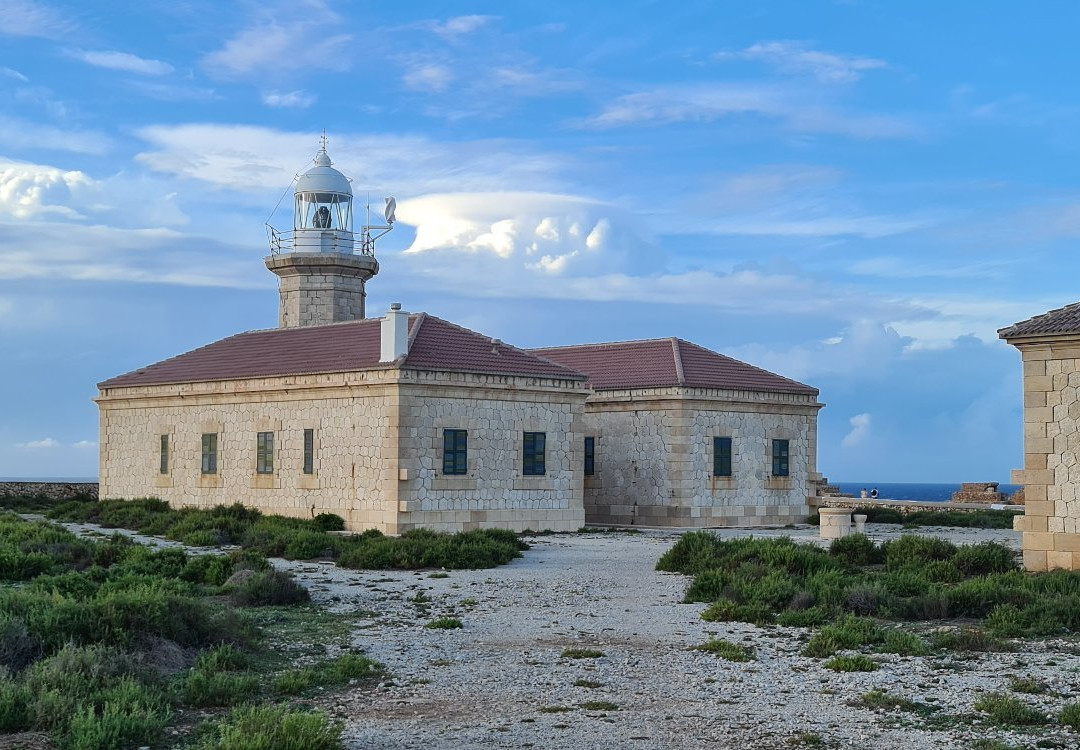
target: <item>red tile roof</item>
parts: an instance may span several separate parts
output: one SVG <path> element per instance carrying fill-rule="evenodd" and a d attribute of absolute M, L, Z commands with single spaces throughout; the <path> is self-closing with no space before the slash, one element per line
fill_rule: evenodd
<path fill-rule="evenodd" d="M 817 389 L 720 354 L 682 339 L 671 338 L 536 349 L 530 351 L 588 375 L 590 387 L 596 390 L 612 390 L 680 386 L 818 395 Z"/>
<path fill-rule="evenodd" d="M 381 318 L 358 321 L 320 326 L 252 331 L 232 336 L 186 353 L 99 383 L 100 388 L 169 384 L 356 371 L 389 367 L 380 363 Z M 582 374 L 564 366 L 429 315 L 415 314 L 410 316 L 410 351 L 403 363 L 393 365 L 413 369 L 514 375 L 585 380 Z"/>
<path fill-rule="evenodd" d="M 1080 333 L 1080 301 L 1063 307 L 1055 309 L 998 330 L 999 338 L 1007 339 L 1030 336 L 1076 333 Z"/>

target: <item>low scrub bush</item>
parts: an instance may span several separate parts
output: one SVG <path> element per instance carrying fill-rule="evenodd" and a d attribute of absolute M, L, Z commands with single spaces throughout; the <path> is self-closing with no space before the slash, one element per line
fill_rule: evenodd
<path fill-rule="evenodd" d="M 870 619 L 849 615 L 838 620 L 835 624 L 822 627 L 811 639 L 803 649 L 803 655 L 820 658 L 830 656 L 839 651 L 858 648 L 883 642 L 886 634 L 877 623 Z"/>
<path fill-rule="evenodd" d="M 825 662 L 824 666 L 829 669 L 839 672 L 870 672 L 875 671 L 880 667 L 877 662 L 862 654 L 854 655 L 838 655 Z"/>
<path fill-rule="evenodd" d="M 1027 694 L 1042 694 L 1048 691 L 1048 686 L 1046 682 L 1033 677 L 1012 677 L 1009 683 L 1009 689 L 1015 692 Z"/>
<path fill-rule="evenodd" d="M 1017 569 L 1016 554 L 1006 546 L 995 542 L 985 542 L 978 544 L 961 546 L 953 556 L 951 562 L 965 575 L 969 576 L 984 575 L 994 573 L 1003 573 Z"/>
<path fill-rule="evenodd" d="M 340 750 L 343 746 L 341 738 L 342 726 L 340 722 L 334 722 L 323 712 L 294 710 L 284 706 L 271 706 L 266 705 L 237 708 L 228 717 L 204 729 L 202 741 L 196 746 L 196 750 L 278 750 L 284 748 L 291 750 Z"/>
<path fill-rule="evenodd" d="M 184 679 L 180 688 L 180 695 L 184 703 L 193 707 L 218 707 L 229 706 L 244 702 L 259 691 L 260 679 L 257 675 L 239 673 L 206 671 L 199 669 L 192 669 Z"/>
<path fill-rule="evenodd" d="M 927 706 L 905 698 L 889 694 L 882 690 L 876 688 L 865 693 L 856 701 L 852 701 L 850 705 L 861 706 L 872 710 L 889 709 L 896 709 L 911 712 L 920 712 L 926 710 Z"/>
<path fill-rule="evenodd" d="M 949 542 L 943 539 L 905 534 L 900 539 L 883 543 L 882 550 L 885 558 L 886 566 L 889 570 L 896 570 L 909 566 L 919 567 L 929 562 L 951 560 L 957 552 L 957 547 Z"/>
<path fill-rule="evenodd" d="M 515 533 L 500 529 L 483 529 L 453 534 L 435 532 L 425 529 L 416 529 L 404 533 L 399 537 L 370 536 L 348 537 L 340 540 L 338 565 L 345 568 L 368 569 L 418 569 L 427 568 L 468 569 L 497 567 L 521 556 L 521 550 L 528 548 Z"/>
<path fill-rule="evenodd" d="M 753 649 L 721 639 L 715 638 L 710 638 L 710 640 L 704 644 L 694 647 L 697 650 L 715 654 L 729 661 L 738 662 L 747 662 L 756 659 Z"/>
<path fill-rule="evenodd" d="M 342 517 L 331 513 L 322 513 L 315 516 L 312 520 L 312 525 L 316 530 L 328 532 L 331 531 L 343 531 L 345 528 L 345 522 Z"/>
<path fill-rule="evenodd" d="M 873 543 L 865 534 L 852 534 L 833 540 L 829 549 L 829 554 L 851 565 L 858 566 L 864 566 L 882 562 L 880 548 Z"/>
<path fill-rule="evenodd" d="M 885 636 L 877 651 L 884 653 L 890 653 L 905 656 L 924 656 L 930 653 L 930 647 L 924 639 L 910 632 L 894 628 L 886 631 Z"/>
<path fill-rule="evenodd" d="M 974 705 L 975 710 L 986 713 L 991 721 L 1001 726 L 1033 726 L 1047 723 L 1048 719 L 1044 713 L 1014 697 L 1001 693 L 988 693 L 977 699 Z"/>
<path fill-rule="evenodd" d="M 1011 650 L 1009 646 L 980 628 L 976 627 L 960 627 L 962 628 L 940 631 L 934 634 L 931 640 L 932 647 L 949 651 L 972 652 L 999 652 Z"/>
<path fill-rule="evenodd" d="M 459 629 L 463 628 L 463 624 L 460 619 L 453 617 L 440 617 L 432 620 L 425 624 L 425 628 L 430 629 Z"/>
<path fill-rule="evenodd" d="M 562 658 L 579 659 L 587 658 L 591 659 L 596 658 L 601 658 L 605 656 L 604 652 L 596 649 L 579 647 L 570 647 L 563 650 L 561 654 Z"/>
<path fill-rule="evenodd" d="M 231 597 L 238 605 L 249 606 L 294 605 L 308 602 L 310 598 L 308 591 L 289 574 L 271 568 L 267 570 L 251 572 L 232 588 Z"/>
<path fill-rule="evenodd" d="M 1058 716 L 1058 720 L 1061 725 L 1069 727 L 1075 730 L 1080 730 L 1080 703 L 1069 703 L 1060 712 Z"/>

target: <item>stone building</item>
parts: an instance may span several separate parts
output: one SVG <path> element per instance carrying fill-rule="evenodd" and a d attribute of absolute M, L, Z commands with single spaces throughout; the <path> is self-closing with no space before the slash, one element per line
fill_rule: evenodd
<path fill-rule="evenodd" d="M 998 335 L 1020 350 L 1023 363 L 1024 432 L 1024 469 L 1013 471 L 1013 482 L 1024 485 L 1025 513 L 1014 520 L 1015 528 L 1023 533 L 1024 566 L 1033 572 L 1054 569 L 1080 569 L 1080 303 L 1074 303 L 1001 329 Z"/>
<path fill-rule="evenodd" d="M 575 530 L 586 523 L 691 526 L 783 524 L 803 519 L 820 476 L 816 469 L 817 390 L 675 338 L 525 351 L 425 313 L 407 313 L 394 304 L 382 319 L 365 319 L 365 283 L 378 273 L 373 242 L 393 224 L 393 202 L 389 198 L 385 226 L 353 228 L 351 186 L 332 165 L 323 145 L 312 168 L 296 180 L 292 231 L 271 231 L 271 253 L 264 264 L 281 279 L 279 328 L 242 333 L 99 384 L 101 498 L 157 496 L 177 506 L 241 503 L 293 517 L 336 512 L 354 530 L 373 528 L 396 534 L 418 526 L 450 531 L 487 527 Z"/>

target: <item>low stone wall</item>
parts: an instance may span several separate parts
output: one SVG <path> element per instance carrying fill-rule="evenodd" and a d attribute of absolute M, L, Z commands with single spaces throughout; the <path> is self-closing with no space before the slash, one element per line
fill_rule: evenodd
<path fill-rule="evenodd" d="M 29 496 L 40 496 L 56 500 L 65 500 L 80 496 L 98 497 L 98 483 L 38 482 L 0 482 L 0 498 L 6 497 Z"/>
<path fill-rule="evenodd" d="M 951 510 L 968 511 L 995 509 L 1009 510 L 1019 513 L 1024 511 L 1024 505 L 1016 505 L 1000 504 L 1004 507 L 981 503 L 945 502 L 889 500 L 878 500 L 859 498 L 837 497 L 829 497 L 825 496 L 816 498 L 818 507 L 845 508 L 868 507 L 889 508 L 894 509 L 902 513 L 930 510 L 953 511 Z"/>
<path fill-rule="evenodd" d="M 962 483 L 960 490 L 953 493 L 951 498 L 952 502 L 990 504 L 1007 502 L 1008 498 L 1004 493 L 998 492 L 998 482 L 987 482 L 983 483 Z"/>

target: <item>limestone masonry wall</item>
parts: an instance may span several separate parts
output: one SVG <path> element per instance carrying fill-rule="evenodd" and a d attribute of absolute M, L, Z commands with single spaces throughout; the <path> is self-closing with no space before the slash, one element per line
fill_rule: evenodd
<path fill-rule="evenodd" d="M 65 500 L 79 496 L 98 497 L 98 483 L 82 482 L 0 482 L 0 497 L 38 496 L 56 500 Z"/>
<path fill-rule="evenodd" d="M 1025 469 L 1013 472 L 1013 481 L 1024 485 L 1025 515 L 1015 518 L 1015 528 L 1023 532 L 1024 563 L 1027 570 L 1080 569 L 1080 424 L 1080 340 L 1072 340 L 1017 344 L 1022 353 L 1024 370 L 1024 433 Z"/>
<path fill-rule="evenodd" d="M 427 374 L 414 385 L 403 388 L 401 402 L 401 466 L 409 478 L 401 484 L 402 529 L 418 526 L 454 531 L 488 527 L 523 529 L 577 530 L 586 522 L 582 501 L 582 419 L 586 394 L 582 389 L 553 384 L 544 386 L 522 380 L 488 375 L 477 387 L 463 388 L 450 374 Z M 468 430 L 468 465 L 466 475 L 448 476 L 442 474 L 443 432 L 446 428 Z M 546 473 L 542 476 L 523 476 L 523 432 L 546 432 Z"/>
<path fill-rule="evenodd" d="M 808 499 L 819 476 L 816 469 L 817 432 L 815 419 L 820 405 L 812 397 L 731 391 L 709 391 L 685 388 L 599 394 L 588 399 L 585 434 L 596 436 L 596 475 L 585 479 L 585 506 L 588 523 L 690 526 L 768 525 L 801 522 L 808 514 Z M 732 437 L 732 477 L 713 477 L 713 437 Z M 790 452 L 789 477 L 771 477 L 771 440 L 788 439 Z"/>

